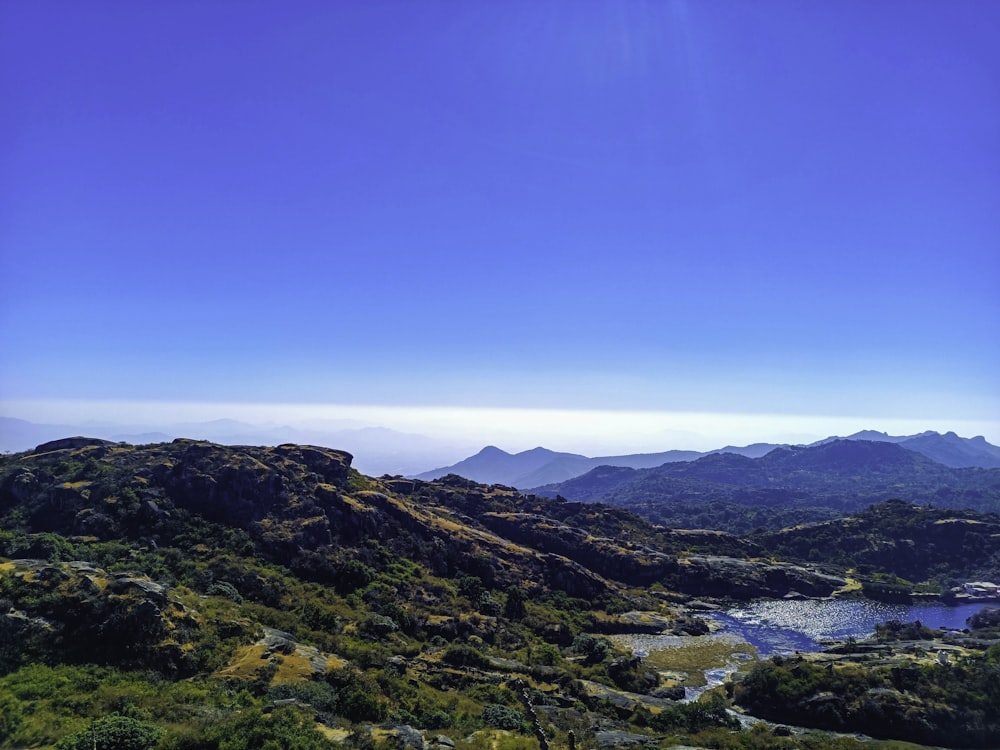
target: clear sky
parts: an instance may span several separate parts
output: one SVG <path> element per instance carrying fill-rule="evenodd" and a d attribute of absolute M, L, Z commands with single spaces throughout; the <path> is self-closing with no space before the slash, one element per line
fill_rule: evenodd
<path fill-rule="evenodd" d="M 607 415 L 607 427 L 628 415 L 665 422 L 645 446 L 652 450 L 729 442 L 745 425 L 785 423 L 785 433 L 827 435 L 837 429 L 952 429 L 1000 441 L 1000 4 L 986 0 L 532 1 L 91 1 L 14 0 L 0 7 L 0 399 L 5 415 L 58 421 L 60 404 L 88 404 L 93 418 L 122 417 L 112 403 L 187 403 L 219 418 L 261 408 L 349 413 L 465 413 L 487 443 L 503 409 L 509 419 L 527 448 L 562 411 Z M 605 424 L 596 418 L 573 427 L 576 438 Z"/>

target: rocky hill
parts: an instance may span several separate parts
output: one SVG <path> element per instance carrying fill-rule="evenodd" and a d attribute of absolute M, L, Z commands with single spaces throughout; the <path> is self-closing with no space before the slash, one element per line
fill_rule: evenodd
<path fill-rule="evenodd" d="M 754 536 L 755 541 L 770 553 L 785 559 L 808 560 L 876 570 L 911 581 L 924 581 L 946 570 L 942 589 L 964 580 L 1000 580 L 1000 515 L 913 505 L 896 500 L 872 506 L 850 517 L 793 527 Z"/>

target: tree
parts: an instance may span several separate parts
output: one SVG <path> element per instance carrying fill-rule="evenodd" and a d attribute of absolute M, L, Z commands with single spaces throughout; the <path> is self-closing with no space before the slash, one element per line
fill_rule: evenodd
<path fill-rule="evenodd" d="M 517 586 L 510 586 L 507 590 L 507 597 L 504 609 L 504 616 L 512 620 L 519 620 L 526 614 L 525 603 L 527 596 L 523 589 Z"/>

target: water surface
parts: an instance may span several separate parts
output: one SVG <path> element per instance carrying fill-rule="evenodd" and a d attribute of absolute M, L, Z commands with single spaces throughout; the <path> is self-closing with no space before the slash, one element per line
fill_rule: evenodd
<path fill-rule="evenodd" d="M 722 626 L 715 633 L 701 636 L 651 635 L 630 634 L 611 637 L 645 659 L 651 668 L 688 675 L 683 681 L 688 701 L 694 699 L 707 689 L 721 684 L 743 664 L 762 658 L 793 653 L 797 651 L 812 652 L 823 650 L 824 642 L 866 638 L 873 635 L 876 625 L 893 620 L 904 622 L 919 621 L 928 627 L 958 629 L 966 627 L 966 619 L 986 605 L 979 603 L 951 607 L 940 604 L 897 605 L 861 599 L 824 600 L 761 600 L 706 615 Z"/>
<path fill-rule="evenodd" d="M 755 647 L 761 657 L 803 651 L 822 651 L 822 642 L 866 638 L 872 635 L 877 624 L 895 620 L 903 622 L 919 621 L 929 627 L 959 629 L 966 627 L 965 620 L 984 606 L 980 603 L 950 607 L 940 604 L 924 604 L 910 605 L 890 604 L 861 599 L 791 601 L 781 600 L 761 600 L 709 615 L 722 625 L 721 633 L 736 636 Z"/>

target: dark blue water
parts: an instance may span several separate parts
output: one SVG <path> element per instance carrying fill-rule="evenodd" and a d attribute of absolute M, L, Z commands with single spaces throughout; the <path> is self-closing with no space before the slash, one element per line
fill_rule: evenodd
<path fill-rule="evenodd" d="M 806 600 L 802 601 L 760 600 L 743 606 L 710 615 L 723 625 L 723 633 L 738 637 L 753 645 L 761 657 L 792 653 L 796 651 L 817 651 L 822 649 L 821 641 L 869 638 L 874 632 L 875 625 L 892 620 L 911 622 L 917 620 L 929 627 L 959 629 L 966 627 L 965 620 L 986 605 L 980 604 L 967 604 L 951 607 L 936 604 L 898 605 L 862 600 Z"/>

